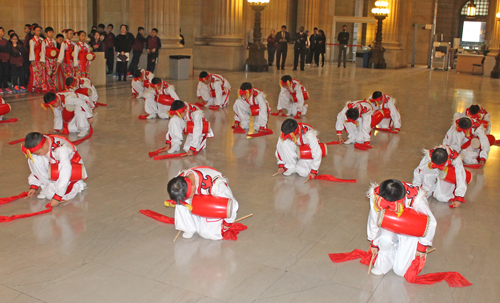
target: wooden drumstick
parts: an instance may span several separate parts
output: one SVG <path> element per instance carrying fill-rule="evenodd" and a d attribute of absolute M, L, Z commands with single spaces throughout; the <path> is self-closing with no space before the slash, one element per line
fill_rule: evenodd
<path fill-rule="evenodd" d="M 280 172 L 277 172 L 271 176 L 274 177 L 278 175 L 279 173 Z"/>
<path fill-rule="evenodd" d="M 303 184 L 306 184 L 310 179 L 308 176 L 307 178 Z"/>
<path fill-rule="evenodd" d="M 234 221 L 233 223 L 235 223 L 239 221 L 243 220 L 249 217 L 253 216 L 253 214 L 250 214 Z"/>
<path fill-rule="evenodd" d="M 433 248 L 427 251 L 426 250 L 426 254 L 428 254 L 436 250 L 436 248 Z"/>
<path fill-rule="evenodd" d="M 180 229 L 173 241 L 174 243 L 176 240 L 179 236 L 181 232 L 181 231 Z"/>
<path fill-rule="evenodd" d="M 376 255 L 376 253 L 372 253 L 372 255 L 369 266 L 367 274 L 370 274 L 373 263 L 373 261 Z"/>

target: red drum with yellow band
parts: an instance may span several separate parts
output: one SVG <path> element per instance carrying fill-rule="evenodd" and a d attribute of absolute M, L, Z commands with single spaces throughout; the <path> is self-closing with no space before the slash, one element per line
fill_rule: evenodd
<path fill-rule="evenodd" d="M 56 59 L 58 56 L 60 51 L 56 48 L 47 48 L 46 55 L 49 59 Z"/>
<path fill-rule="evenodd" d="M 160 103 L 160 104 L 168 106 L 171 106 L 172 104 L 175 100 L 169 95 L 160 95 L 156 96 L 156 102 Z"/>
<path fill-rule="evenodd" d="M 191 202 L 192 209 L 191 213 L 197 215 L 201 217 L 210 218 L 218 218 L 223 219 L 231 217 L 233 204 L 232 199 L 219 197 L 215 197 L 210 195 L 194 195 Z"/>
<path fill-rule="evenodd" d="M 447 182 L 452 184 L 456 184 L 456 174 L 455 167 L 453 166 L 447 166 L 444 170 L 440 171 L 439 176 L 440 179 Z M 464 169 L 466 174 L 466 183 L 468 184 L 471 182 L 472 176 L 471 172 L 466 169 Z"/>
<path fill-rule="evenodd" d="M 194 122 L 192 121 L 188 121 L 187 123 L 186 121 L 186 126 L 184 130 L 184 133 L 187 134 L 192 134 L 193 132 L 194 126 Z M 204 120 L 203 119 L 203 123 L 202 134 L 208 134 L 210 131 L 210 124 L 208 121 Z"/>
<path fill-rule="evenodd" d="M 73 119 L 75 115 L 74 110 L 75 110 L 75 106 L 73 105 L 66 105 L 63 109 L 62 114 L 63 122 L 68 123 L 70 123 L 72 119 Z"/>
<path fill-rule="evenodd" d="M 4 104 L 0 104 L 0 116 L 8 114 L 11 110 L 11 106 L 9 104 L 5 103 Z"/>
<path fill-rule="evenodd" d="M 95 58 L 95 54 L 92 52 L 90 52 L 86 54 L 86 57 L 87 61 L 93 61 Z"/>
<path fill-rule="evenodd" d="M 84 180 L 84 168 L 83 164 L 77 163 L 71 163 L 72 167 L 71 178 L 70 176 L 70 181 L 75 181 Z M 49 169 L 49 174 L 50 180 L 54 181 L 58 180 L 59 176 L 59 163 L 54 163 L 56 164 L 50 164 Z"/>
<path fill-rule="evenodd" d="M 386 229 L 392 232 L 409 236 L 418 237 L 425 237 L 427 234 L 430 222 L 430 218 L 426 215 L 415 210 L 410 208 L 405 208 L 403 213 L 399 216 L 394 212 L 388 209 L 384 209 L 379 212 L 378 216 L 377 225 L 382 228 Z"/>
<path fill-rule="evenodd" d="M 310 160 L 308 159 L 313 159 L 311 149 L 309 146 L 310 145 L 299 145 L 297 149 L 297 155 L 299 159 Z M 327 155 L 327 147 L 325 143 L 319 143 L 319 145 L 322 151 L 322 157 L 328 156 Z"/>
<path fill-rule="evenodd" d="M 389 109 L 385 108 L 384 109 L 378 110 L 373 113 L 371 117 L 371 128 L 373 128 L 381 122 L 382 122 L 383 119 L 387 118 L 391 118 L 390 111 Z"/>
<path fill-rule="evenodd" d="M 258 105 L 254 105 L 250 106 L 251 115 L 254 116 L 258 116 L 260 112 L 260 106 Z"/>

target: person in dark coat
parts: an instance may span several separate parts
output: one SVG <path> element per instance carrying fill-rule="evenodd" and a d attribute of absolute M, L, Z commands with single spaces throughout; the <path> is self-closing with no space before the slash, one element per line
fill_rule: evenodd
<path fill-rule="evenodd" d="M 339 50 L 338 63 L 338 67 L 340 67 L 341 63 L 342 55 L 343 55 L 344 62 L 343 60 L 344 68 L 346 68 L 346 63 L 347 47 L 349 39 L 349 32 L 347 32 L 347 26 L 343 24 L 342 30 L 343 31 L 338 34 Z"/>
<path fill-rule="evenodd" d="M 317 66 L 319 66 L 319 58 L 321 54 L 322 59 L 321 63 L 323 68 L 324 64 L 324 55 L 326 51 L 326 38 L 325 34 L 323 30 L 319 30 L 319 34 L 315 41 L 316 41 L 316 46 L 314 54 L 314 60 Z"/>
<path fill-rule="evenodd" d="M 132 48 L 132 60 L 129 68 L 129 72 L 132 76 L 138 69 L 138 65 L 146 43 L 147 39 L 148 38 L 144 37 L 145 30 L 143 27 L 139 27 L 138 30 L 133 47 Z"/>
<path fill-rule="evenodd" d="M 147 39 L 146 46 L 148 54 L 147 65 L 147 70 L 152 73 L 154 73 L 154 72 L 157 62 L 159 51 L 162 45 L 161 44 L 161 39 L 157 36 L 158 32 L 157 28 L 153 28 L 150 34 Z"/>
<path fill-rule="evenodd" d="M 274 57 L 276 49 L 276 43 L 277 45 L 276 38 L 276 37 L 274 29 L 271 29 L 271 32 L 267 39 L 267 43 L 268 61 L 268 66 L 272 66 L 274 61 Z"/>
<path fill-rule="evenodd" d="M 276 34 L 275 42 L 276 41 L 277 42 L 276 55 L 276 64 L 278 71 L 280 68 L 284 70 L 287 54 L 288 48 L 288 44 L 290 40 L 290 35 L 286 30 L 286 25 L 281 26 L 281 31 Z M 280 60 L 281 62 L 281 67 L 280 64 Z"/>
<path fill-rule="evenodd" d="M 299 29 L 299 33 L 296 34 L 295 42 L 294 47 L 294 66 L 293 70 L 297 70 L 297 68 L 299 61 L 299 56 L 300 58 L 300 68 L 303 72 L 304 68 L 305 62 L 305 56 L 307 48 L 307 36 L 304 31 L 304 27 L 302 25 Z"/>
<path fill-rule="evenodd" d="M 130 58 L 130 52 L 135 41 L 134 36 L 128 32 L 128 26 L 123 24 L 120 27 L 120 33 L 115 39 L 115 49 L 117 57 L 116 69 L 118 77 L 118 81 L 126 81 L 127 69 L 127 64 Z"/>
<path fill-rule="evenodd" d="M 114 28 L 113 24 L 108 24 L 106 31 L 104 40 L 105 50 L 105 54 L 107 69 L 107 75 L 111 75 L 113 74 L 114 66 L 114 49 L 115 45 L 114 43 L 115 39 L 115 35 L 112 32 Z"/>

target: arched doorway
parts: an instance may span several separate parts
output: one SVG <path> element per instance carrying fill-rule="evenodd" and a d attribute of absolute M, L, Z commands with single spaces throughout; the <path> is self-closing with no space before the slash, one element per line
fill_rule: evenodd
<path fill-rule="evenodd" d="M 459 24 L 457 36 L 461 38 L 461 46 L 466 50 L 475 51 L 479 51 L 483 43 L 485 43 L 488 17 L 489 0 L 474 0 L 473 3 L 476 7 L 476 14 L 474 18 L 467 18 L 467 6 L 473 1 L 466 1 L 460 10 Z"/>

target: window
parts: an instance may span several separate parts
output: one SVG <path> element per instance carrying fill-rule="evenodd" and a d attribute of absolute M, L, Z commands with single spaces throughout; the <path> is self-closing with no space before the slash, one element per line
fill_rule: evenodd
<path fill-rule="evenodd" d="M 489 0 L 475 0 L 473 1 L 476 7 L 476 16 L 487 16 L 488 14 Z M 467 5 L 472 1 L 468 1 L 463 7 L 461 11 L 461 15 L 467 15 Z"/>
<path fill-rule="evenodd" d="M 486 22 L 470 21 L 464 21 L 462 36 L 462 41 L 465 42 L 483 42 L 485 39 Z"/>

